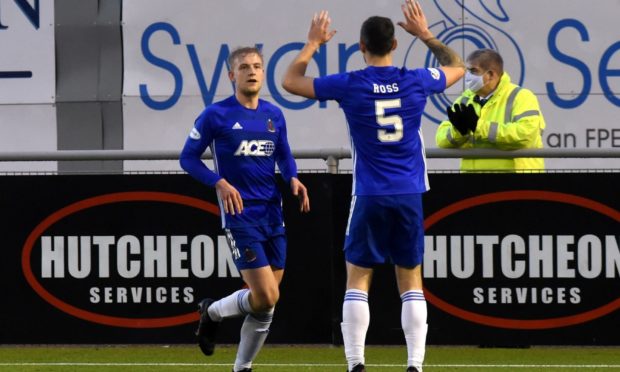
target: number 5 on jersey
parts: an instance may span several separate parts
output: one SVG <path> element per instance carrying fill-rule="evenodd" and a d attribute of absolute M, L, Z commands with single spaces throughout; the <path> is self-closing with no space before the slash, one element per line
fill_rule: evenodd
<path fill-rule="evenodd" d="M 403 125 L 402 118 L 398 115 L 385 115 L 385 110 L 388 109 L 401 107 L 401 99 L 392 99 L 390 100 L 379 100 L 375 101 L 376 120 L 379 125 L 384 126 L 393 126 L 395 131 L 389 131 L 385 129 L 379 129 L 378 131 L 377 138 L 382 142 L 395 142 L 400 141 L 403 137 Z"/>

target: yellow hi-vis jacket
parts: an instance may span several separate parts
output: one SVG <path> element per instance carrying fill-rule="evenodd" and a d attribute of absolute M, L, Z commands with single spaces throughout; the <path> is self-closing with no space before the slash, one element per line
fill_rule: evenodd
<path fill-rule="evenodd" d="M 545 127 L 545 122 L 536 97 L 531 91 L 511 83 L 509 75 L 504 72 L 494 93 L 482 108 L 479 103 L 474 102 L 475 93 L 467 89 L 454 103 L 473 104 L 479 117 L 475 133 L 469 133 L 464 136 L 447 120 L 442 122 L 439 126 L 436 133 L 436 143 L 439 148 L 460 148 L 464 149 L 473 148 L 509 150 L 543 148 L 542 133 Z M 467 171 L 486 170 L 510 171 L 515 172 L 526 170 L 544 170 L 544 158 L 516 158 L 514 159 L 461 159 L 461 170 Z"/>

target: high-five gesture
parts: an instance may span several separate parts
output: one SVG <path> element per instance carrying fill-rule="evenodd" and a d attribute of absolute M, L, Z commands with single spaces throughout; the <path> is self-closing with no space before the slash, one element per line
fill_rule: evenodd
<path fill-rule="evenodd" d="M 313 85 L 313 78 L 305 76 L 307 66 L 313 55 L 319 48 L 322 44 L 326 43 L 336 34 L 336 30 L 330 30 L 331 19 L 325 9 L 315 14 L 312 19 L 307 42 L 298 55 L 288 68 L 284 76 L 282 83 L 284 89 L 291 93 L 312 99 L 316 98 Z"/>
<path fill-rule="evenodd" d="M 427 20 L 418 1 L 414 0 L 406 0 L 406 3 L 401 6 L 405 21 L 397 24 L 413 36 L 418 38 L 427 45 L 439 63 L 446 76 L 446 87 L 450 86 L 463 77 L 465 70 L 465 66 L 462 60 L 458 54 L 435 37 L 429 29 Z"/>
<path fill-rule="evenodd" d="M 329 41 L 335 34 L 337 30 L 328 30 L 331 23 L 331 17 L 330 19 L 327 10 L 323 10 L 319 13 L 315 13 L 313 17 L 308 35 L 308 43 L 316 45 L 321 45 Z"/>
<path fill-rule="evenodd" d="M 419 38 L 423 41 L 426 41 L 434 37 L 428 27 L 428 23 L 420 5 L 418 1 L 410 0 L 406 0 L 406 3 L 401 6 L 402 11 L 405 18 L 405 22 L 398 22 L 398 25 L 412 35 Z"/>
<path fill-rule="evenodd" d="M 441 67 L 411 69 L 394 65 L 393 53 L 398 44 L 395 35 L 395 24 L 390 18 L 378 15 L 367 18 L 360 27 L 359 50 L 368 68 L 317 77 L 306 76 L 306 69 L 315 52 L 335 35 L 330 29 L 330 18 L 325 10 L 314 15 L 306 43 L 290 65 L 283 79 L 282 86 L 290 93 L 308 98 L 336 101 L 344 112 L 355 157 L 353 181 L 353 193 L 344 250 L 347 270 L 347 289 L 344 296 L 341 326 L 348 371 L 365 371 L 364 344 L 369 322 L 368 294 L 374 266 L 390 261 L 394 264 L 403 306 L 403 327 L 407 344 L 408 370 L 421 371 L 424 359 L 427 315 L 422 283 L 423 239 L 411 238 L 424 236 L 423 226 L 422 195 L 428 188 L 422 141 L 419 136 L 402 134 L 418 132 L 421 125 L 421 115 L 429 95 L 442 92 L 465 74 L 464 65 L 456 53 L 433 36 L 420 6 L 416 0 L 401 0 L 406 2 L 402 7 L 404 21 L 399 23 L 407 32 L 420 39 L 434 54 Z M 397 135 L 386 139 L 384 126 L 392 123 Z M 301 188 L 296 194 L 301 197 L 303 212 L 305 196 Z M 407 233 L 385 233 L 386 224 L 390 226 L 390 231 Z"/>

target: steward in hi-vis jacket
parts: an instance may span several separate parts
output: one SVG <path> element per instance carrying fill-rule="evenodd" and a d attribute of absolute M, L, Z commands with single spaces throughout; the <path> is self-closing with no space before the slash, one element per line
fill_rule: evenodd
<path fill-rule="evenodd" d="M 543 148 L 542 133 L 545 127 L 545 122 L 536 96 L 529 90 L 512 83 L 508 74 L 503 71 L 503 61 L 498 53 L 489 49 L 482 49 L 474 52 L 468 57 L 465 84 L 466 89 L 453 105 L 447 109 L 448 119 L 440 124 L 436 133 L 436 143 L 441 148 L 460 148 L 464 149 L 475 148 L 509 150 Z M 504 171 L 515 172 L 544 170 L 544 162 L 543 158 L 519 158 L 509 159 L 496 158 L 492 159 L 461 159 L 461 171 Z"/>

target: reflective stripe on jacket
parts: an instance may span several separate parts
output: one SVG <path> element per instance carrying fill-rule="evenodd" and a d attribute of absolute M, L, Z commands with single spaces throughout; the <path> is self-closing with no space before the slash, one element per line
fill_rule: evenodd
<path fill-rule="evenodd" d="M 542 133 L 545 128 L 545 122 L 536 97 L 531 91 L 511 83 L 509 75 L 504 73 L 497 88 L 489 100 L 483 107 L 474 101 L 475 94 L 470 90 L 466 90 L 454 103 L 473 104 L 479 117 L 475 133 L 469 133 L 464 136 L 447 120 L 443 121 L 439 126 L 436 133 L 436 144 L 441 148 L 460 148 L 464 149 L 473 148 L 509 150 L 543 148 Z M 514 159 L 461 159 L 461 169 L 466 171 L 485 170 L 517 171 L 528 170 L 544 170 L 544 158 L 516 158 Z"/>

